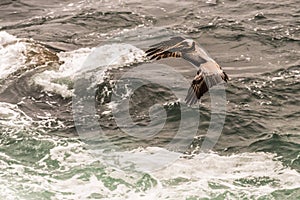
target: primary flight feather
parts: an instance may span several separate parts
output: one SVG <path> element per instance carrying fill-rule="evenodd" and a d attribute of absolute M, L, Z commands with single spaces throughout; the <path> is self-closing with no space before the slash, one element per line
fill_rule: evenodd
<path fill-rule="evenodd" d="M 178 37 L 173 37 L 166 41 L 161 42 L 157 44 L 152 45 L 146 52 L 147 56 L 152 60 L 159 60 L 163 58 L 177 57 L 181 57 L 189 62 L 195 66 L 199 68 L 196 75 L 193 80 L 189 89 L 185 100 L 188 105 L 194 104 L 212 87 L 223 82 L 228 82 L 228 76 L 216 62 L 198 45 L 194 41 L 190 39 L 186 39 L 180 36 L 176 36 Z"/>

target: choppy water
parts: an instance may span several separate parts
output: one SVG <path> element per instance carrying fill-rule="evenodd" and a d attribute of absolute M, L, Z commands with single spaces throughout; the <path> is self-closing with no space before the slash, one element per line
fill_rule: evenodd
<path fill-rule="evenodd" d="M 116 2 L 91 0 L 49 1 L 4 1 L 0 3 L 0 182 L 0 199 L 300 199 L 300 108 L 300 61 L 300 12 L 298 0 L 278 1 L 177 1 L 120 1 Z M 211 111 L 209 94 L 205 96 L 198 110 L 200 117 L 198 131 L 187 149 L 169 149 L 168 145 L 176 135 L 182 116 L 180 111 L 188 109 L 180 104 L 172 92 L 174 84 L 171 88 L 157 84 L 147 85 L 137 89 L 130 102 L 130 113 L 133 121 L 144 127 L 157 125 L 163 115 L 155 109 L 150 111 L 154 118 L 149 117 L 149 108 L 155 104 L 161 104 L 167 113 L 166 123 L 157 135 L 125 133 L 117 124 L 111 111 L 118 107 L 119 113 L 124 111 L 110 98 L 114 83 L 127 72 L 145 65 L 144 51 L 149 46 L 172 35 L 183 35 L 200 43 L 223 68 L 231 78 L 226 87 L 226 118 L 221 136 L 211 152 L 199 151 L 210 123 Z M 194 75 L 196 70 L 180 59 L 156 63 L 170 66 L 189 81 Z M 91 133 L 101 127 L 106 136 L 88 141 L 82 139 L 82 133 Z M 82 104 L 93 100 L 94 116 L 85 117 L 89 110 L 77 110 Z M 139 166 L 147 167 L 160 166 L 152 170 L 141 170 Z M 89 66 L 88 71 L 78 74 L 83 66 Z M 121 88 L 125 97 L 129 92 L 129 88 Z M 185 118 L 191 124 L 195 118 Z M 97 122 L 97 126 L 91 122 L 91 118 Z M 161 157 L 153 157 L 158 151 Z M 92 94 L 83 97 L 77 94 Z M 176 138 L 182 141 L 187 138 Z M 108 149 L 114 149 L 114 154 Z M 97 90 L 90 90 L 92 86 Z"/>

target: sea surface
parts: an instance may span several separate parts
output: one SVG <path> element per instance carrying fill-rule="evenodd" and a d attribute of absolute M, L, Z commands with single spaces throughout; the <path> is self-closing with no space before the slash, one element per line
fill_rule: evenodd
<path fill-rule="evenodd" d="M 70 0 L 66 1 L 24 0 L 1 0 L 0 5 L 0 199 L 9 200 L 49 199 L 53 200 L 94 199 L 197 200 L 211 199 L 300 200 L 300 4 L 300 0 L 254 0 L 244 1 L 240 0 L 134 1 Z M 145 56 L 145 51 L 152 45 L 175 36 L 182 36 L 194 40 L 203 47 L 228 75 L 231 80 L 219 90 L 224 95 L 218 101 L 212 92 L 205 95 L 198 105 L 190 107 L 184 104 L 184 95 L 197 70 L 189 63 L 179 58 L 151 62 Z"/>

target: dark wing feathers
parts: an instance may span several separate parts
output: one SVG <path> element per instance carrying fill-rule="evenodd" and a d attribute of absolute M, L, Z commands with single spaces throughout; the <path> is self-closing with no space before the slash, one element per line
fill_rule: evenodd
<path fill-rule="evenodd" d="M 211 74 L 209 75 L 202 73 L 197 74 L 193 80 L 190 88 L 189 89 L 185 100 L 188 105 L 191 105 L 196 103 L 209 89 L 210 88 L 221 83 L 223 81 L 227 82 L 228 81 L 228 77 L 226 73 L 224 72 L 220 73 L 222 74 Z"/>
<path fill-rule="evenodd" d="M 160 50 L 156 50 L 146 55 L 150 57 L 150 60 L 157 59 L 155 60 L 159 60 L 163 58 L 174 57 L 182 57 L 182 53 L 180 52 L 173 52 L 161 50 L 159 49 Z"/>
<path fill-rule="evenodd" d="M 227 82 L 228 78 L 227 74 L 221 69 L 217 63 L 210 58 L 201 54 L 202 50 L 198 51 L 195 50 L 195 42 L 191 42 L 182 37 L 171 37 L 170 40 L 161 42 L 150 46 L 151 48 L 146 51 L 147 56 L 152 60 L 154 59 L 159 60 L 163 58 L 174 57 L 181 57 L 186 60 L 190 62 L 194 65 L 200 68 L 193 80 L 191 86 L 188 91 L 185 101 L 189 105 L 195 104 L 210 88 L 224 81 Z"/>
<path fill-rule="evenodd" d="M 189 105 L 195 104 L 198 100 L 199 99 L 208 91 L 208 88 L 202 74 L 197 74 L 193 80 L 191 86 L 188 91 L 187 95 L 185 99 L 186 103 Z"/>
<path fill-rule="evenodd" d="M 149 57 L 151 61 L 152 60 L 154 59 L 159 60 L 163 58 L 174 57 L 181 57 L 191 63 L 197 67 L 198 67 L 203 63 L 207 62 L 206 58 L 201 56 L 197 50 L 196 49 L 196 44 L 195 42 L 191 40 L 187 40 L 181 37 L 174 37 L 167 41 L 166 41 L 153 45 L 149 46 L 152 47 L 146 51 L 147 57 Z"/>
<path fill-rule="evenodd" d="M 152 47 L 146 51 L 147 57 L 150 57 L 150 60 L 156 59 L 157 60 L 164 58 L 173 57 L 182 57 L 185 52 L 187 52 L 187 50 L 194 50 L 186 44 L 184 43 L 185 39 L 185 38 L 178 36 L 180 37 L 172 37 L 170 40 L 166 41 L 153 45 L 149 46 Z M 193 46 L 192 46 L 193 48 L 195 47 Z"/>
<path fill-rule="evenodd" d="M 224 72 L 221 74 L 222 79 L 226 82 L 228 82 L 229 78 L 227 74 Z"/>

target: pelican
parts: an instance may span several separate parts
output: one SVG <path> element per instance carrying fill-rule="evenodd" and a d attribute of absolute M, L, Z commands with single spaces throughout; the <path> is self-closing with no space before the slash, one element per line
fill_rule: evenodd
<path fill-rule="evenodd" d="M 163 58 L 168 58 L 173 57 L 177 58 L 180 57 L 188 61 L 198 69 L 196 76 L 195 76 L 187 93 L 185 100 L 188 105 L 196 104 L 204 94 L 212 87 L 218 84 L 226 82 L 229 80 L 227 75 L 217 63 L 208 55 L 204 49 L 203 49 L 192 40 L 179 36 L 173 37 L 166 41 L 161 42 L 150 46 L 150 48 L 146 51 L 147 57 L 151 60 L 159 60 Z"/>

